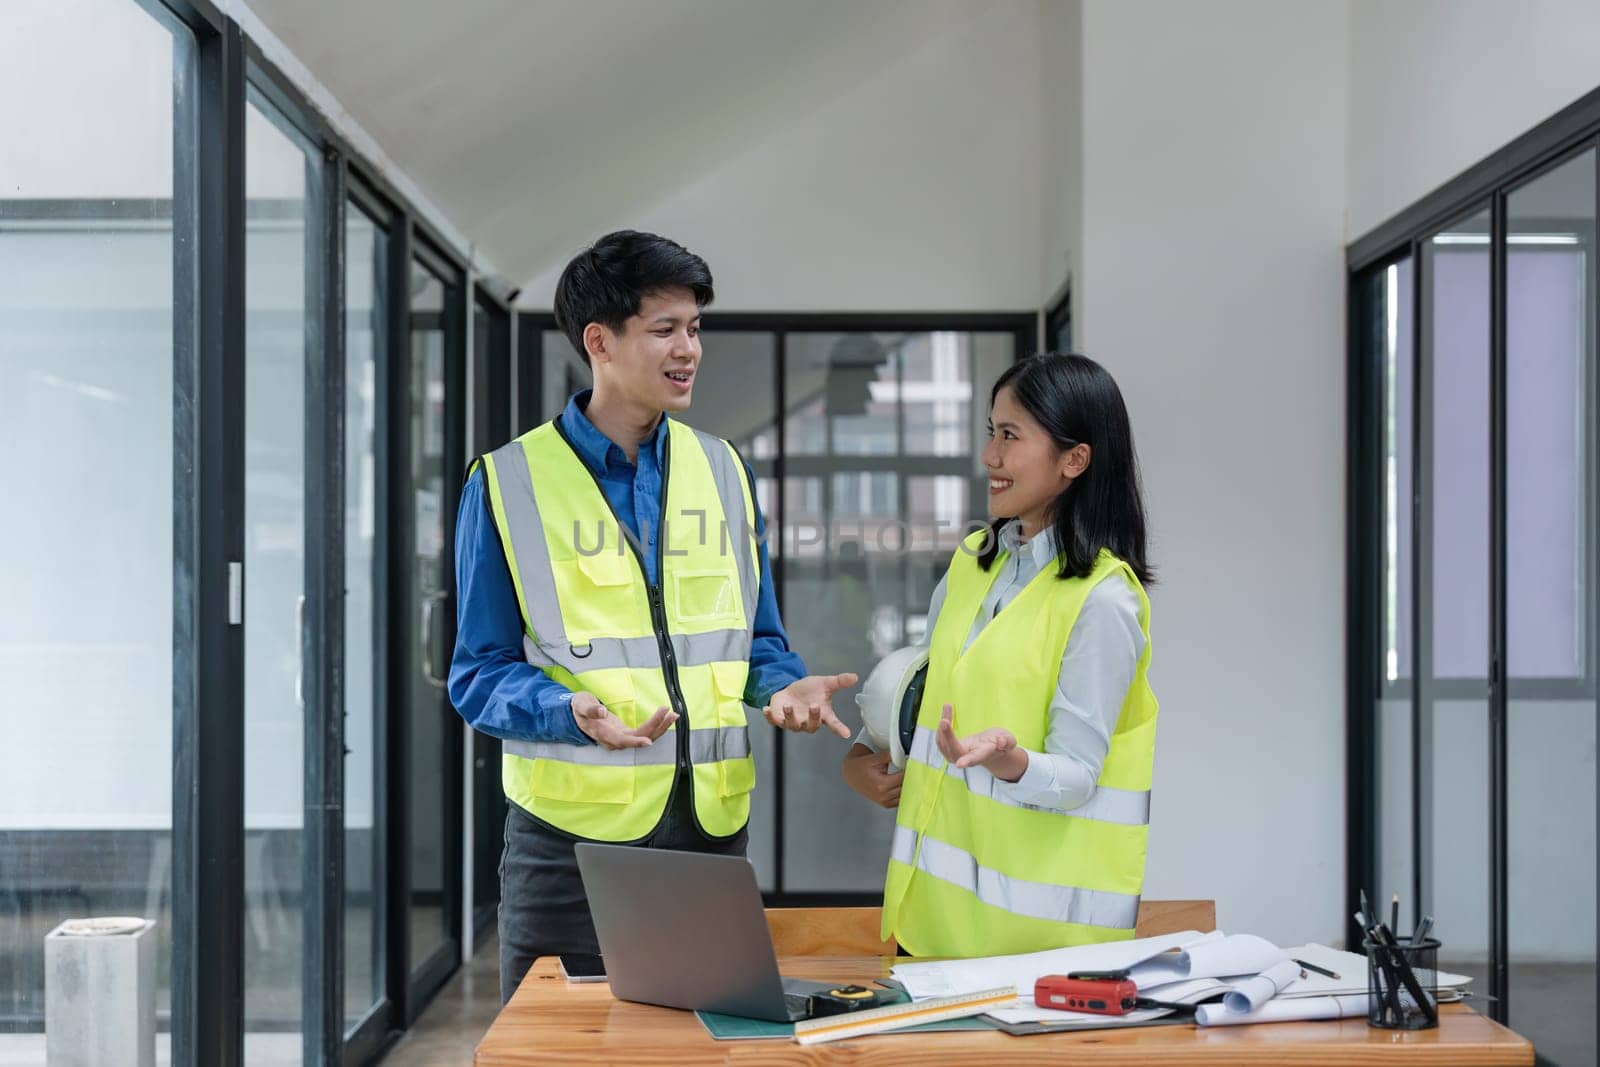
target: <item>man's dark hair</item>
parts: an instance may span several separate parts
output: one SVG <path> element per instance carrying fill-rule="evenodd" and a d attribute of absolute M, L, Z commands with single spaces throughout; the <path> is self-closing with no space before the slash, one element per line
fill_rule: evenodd
<path fill-rule="evenodd" d="M 704 260 L 674 241 L 654 234 L 625 230 L 607 234 L 569 262 L 557 283 L 554 299 L 555 320 L 586 364 L 590 361 L 582 338 L 588 323 L 598 323 L 619 334 L 627 320 L 638 313 L 645 296 L 675 287 L 691 289 L 697 306 L 704 309 L 714 298 L 712 274 Z"/>

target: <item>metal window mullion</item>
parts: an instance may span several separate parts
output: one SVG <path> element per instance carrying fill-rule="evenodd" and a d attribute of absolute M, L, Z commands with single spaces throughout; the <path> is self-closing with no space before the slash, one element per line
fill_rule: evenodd
<path fill-rule="evenodd" d="M 174 80 L 175 223 L 174 484 L 174 608 L 172 1060 L 176 1064 L 233 1067 L 243 1060 L 244 762 L 243 758 L 244 328 L 244 157 L 245 57 L 237 24 L 228 19 L 219 27 L 197 25 L 194 64 L 179 60 Z"/>
<path fill-rule="evenodd" d="M 1347 276 L 1347 443 L 1351 461 L 1347 473 L 1346 497 L 1347 511 L 1346 548 L 1352 578 L 1347 586 L 1346 641 L 1349 654 L 1347 669 L 1346 743 L 1347 757 L 1346 916 L 1352 916 L 1360 906 L 1360 894 L 1371 887 L 1377 866 L 1376 804 L 1378 799 L 1375 738 L 1378 719 L 1378 640 L 1379 599 L 1376 595 L 1381 569 L 1382 509 L 1372 488 L 1381 477 L 1380 427 L 1384 399 L 1382 374 L 1373 371 L 1383 360 L 1383 347 L 1372 334 L 1371 286 L 1353 272 Z M 1358 926 L 1348 917 L 1347 944 L 1359 946 L 1361 937 Z"/>
<path fill-rule="evenodd" d="M 1509 976 L 1508 955 L 1508 846 L 1506 639 L 1507 426 L 1506 297 L 1506 195 L 1499 191 L 1492 197 L 1490 225 L 1490 536 L 1489 701 L 1488 705 L 1490 798 L 1489 839 L 1490 989 L 1492 1018 L 1504 1024 L 1508 1019 Z"/>
<path fill-rule="evenodd" d="M 774 468 L 775 498 L 773 515 L 767 516 L 768 545 L 774 543 L 774 522 L 776 526 L 777 559 L 771 561 L 775 598 L 780 607 L 784 602 L 784 589 L 788 556 L 783 540 L 786 528 L 787 390 L 787 331 L 781 328 L 774 331 L 776 366 L 774 386 L 774 399 L 777 423 Z M 780 897 L 785 893 L 784 848 L 785 783 L 784 760 L 786 730 L 773 730 L 773 891 Z"/>
<path fill-rule="evenodd" d="M 469 276 L 463 274 L 447 309 L 443 367 L 444 409 L 440 521 L 442 529 L 440 591 L 446 594 L 441 623 L 446 669 L 455 642 L 456 590 L 454 558 L 455 529 L 468 445 L 467 401 L 468 365 L 473 327 L 473 287 Z M 445 867 L 440 879 L 444 894 L 445 930 L 457 932 L 447 946 L 459 964 L 464 939 L 459 935 L 470 909 L 463 878 L 452 878 L 450 856 L 466 858 L 468 843 L 465 820 L 467 730 L 449 726 L 456 718 L 442 688 L 434 696 L 438 713 L 446 719 L 443 786 L 446 802 L 442 848 Z"/>
<path fill-rule="evenodd" d="M 472 761 L 473 733 L 471 725 L 463 721 L 456 728 L 462 737 L 461 772 L 461 815 L 459 889 L 462 905 L 458 928 L 462 955 L 468 958 L 474 950 L 473 909 L 475 866 L 475 838 L 479 830 L 474 817 Z M 470 267 L 462 285 L 467 301 L 464 347 L 464 394 L 462 398 L 468 454 L 476 455 L 496 447 L 500 442 L 485 443 L 482 431 L 485 416 L 479 409 L 478 395 L 484 384 L 480 381 L 477 320 L 481 311 L 476 296 L 477 277 Z M 452 475 L 447 467 L 445 479 Z M 452 402 L 447 393 L 446 404 Z"/>
<path fill-rule="evenodd" d="M 371 631 L 369 641 L 372 728 L 373 826 L 370 866 L 373 944 L 376 966 L 370 956 L 363 964 L 373 968 L 373 1004 L 366 1016 L 349 1034 L 345 1052 L 346 1062 L 359 1062 L 381 1046 L 390 1030 L 398 1026 L 397 986 L 392 979 L 394 907 L 391 868 L 396 849 L 390 835 L 392 805 L 389 793 L 398 775 L 390 771 L 393 736 L 391 653 L 394 627 L 386 607 L 391 601 L 394 529 L 391 519 L 395 509 L 393 431 L 396 396 L 403 393 L 394 380 L 395 357 L 396 301 L 405 297 L 395 279 L 396 245 L 405 220 L 369 197 L 347 157 L 343 177 L 349 206 L 370 214 L 377 239 L 367 268 L 373 272 L 372 307 L 369 312 L 374 369 L 373 482 L 375 523 L 372 560 L 369 565 Z M 348 378 L 339 384 L 341 391 L 348 388 Z"/>
<path fill-rule="evenodd" d="M 1430 802 L 1435 703 L 1440 697 L 1440 687 L 1436 684 L 1434 646 L 1434 561 L 1431 549 L 1434 525 L 1433 430 L 1433 381 L 1435 372 L 1432 287 L 1437 251 L 1430 248 L 1425 238 L 1413 244 L 1416 253 L 1413 298 L 1412 502 L 1412 636 L 1413 682 L 1409 712 L 1411 747 L 1411 814 L 1413 889 L 1419 902 L 1431 901 L 1434 824 Z"/>
<path fill-rule="evenodd" d="M 386 342 L 379 356 L 379 431 L 383 444 L 378 461 L 379 494 L 385 503 L 379 541 L 383 587 L 378 618 L 383 635 L 379 673 L 383 692 L 377 705 L 383 725 L 382 758 L 384 820 L 384 977 L 396 1027 L 404 1027 L 411 1016 L 408 930 L 410 879 L 407 802 L 409 734 L 407 715 L 410 688 L 407 667 L 411 660 L 410 604 L 405 598 L 408 562 L 413 551 L 415 517 L 409 513 L 410 415 L 405 400 L 409 396 L 410 306 L 409 280 L 411 237 L 409 216 L 396 215 L 388 240 Z"/>
<path fill-rule="evenodd" d="M 305 625 L 302 629 L 304 773 L 302 1016 L 302 1059 L 307 1065 L 338 1065 L 343 1058 L 344 733 L 343 684 L 345 555 L 344 548 L 344 245 L 345 193 L 343 160 L 332 149 L 307 156 L 305 435 Z"/>

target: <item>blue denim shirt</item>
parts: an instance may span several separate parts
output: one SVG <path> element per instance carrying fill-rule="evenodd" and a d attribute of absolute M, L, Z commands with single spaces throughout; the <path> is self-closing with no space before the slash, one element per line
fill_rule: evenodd
<path fill-rule="evenodd" d="M 505 740 L 593 743 L 574 723 L 570 710 L 572 691 L 526 662 L 523 651 L 523 622 L 480 468 L 470 474 L 459 502 L 456 537 L 458 628 L 449 679 L 449 694 L 458 712 L 475 730 Z M 585 414 L 590 393 L 587 389 L 570 398 L 557 422 L 593 474 L 620 522 L 640 540 L 649 583 L 658 584 L 656 545 L 666 438 L 664 415 L 651 438 L 640 445 L 637 463 L 629 463 L 623 449 L 598 430 Z M 775 693 L 807 673 L 801 658 L 790 648 L 775 598 L 763 516 L 756 504 L 756 528 L 759 544 L 760 584 L 745 702 L 759 708 Z"/>

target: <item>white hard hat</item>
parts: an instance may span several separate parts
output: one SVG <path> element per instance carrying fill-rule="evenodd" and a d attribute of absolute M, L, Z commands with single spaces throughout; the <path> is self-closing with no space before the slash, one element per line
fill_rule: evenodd
<path fill-rule="evenodd" d="M 904 768 L 914 729 L 928 664 L 928 647 L 911 646 L 890 652 L 870 672 L 855 699 L 861 712 L 867 735 L 874 748 L 881 752 L 887 748 L 891 756 L 891 766 Z"/>

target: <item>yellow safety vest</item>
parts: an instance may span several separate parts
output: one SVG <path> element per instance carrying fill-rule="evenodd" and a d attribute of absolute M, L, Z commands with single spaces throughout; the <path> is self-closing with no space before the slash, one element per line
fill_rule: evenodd
<path fill-rule="evenodd" d="M 886 880 L 882 930 L 915 955 L 958 957 L 1010 954 L 1133 937 L 1144 876 L 1157 704 L 1146 679 L 1150 656 L 1148 599 L 1139 587 L 1144 645 L 1091 800 L 1068 813 L 1017 803 L 982 766 L 959 770 L 940 756 L 934 740 L 944 703 L 952 704 L 954 731 L 961 737 L 998 725 L 1012 731 L 1021 747 L 1042 752 L 1066 643 L 1089 591 L 1101 580 L 1135 579 L 1126 563 L 1103 551 L 1087 578 L 1059 580 L 1054 566 L 1046 568 L 962 650 L 981 603 L 999 568 L 982 571 L 976 557 L 989 531 L 976 531 L 955 554 L 947 573 L 947 594 L 931 638 L 929 670 L 907 763 Z"/>
<path fill-rule="evenodd" d="M 638 726 L 664 705 L 680 716 L 672 729 L 648 747 L 610 750 L 596 744 L 506 742 L 501 777 L 507 798 L 537 818 L 579 838 L 613 842 L 645 839 L 665 812 L 680 767 L 690 770 L 695 814 L 703 831 L 711 837 L 728 837 L 746 825 L 755 774 L 743 702 L 759 583 L 752 492 L 741 463 L 730 444 L 667 418 L 661 513 L 638 521 L 659 524 L 657 586 L 648 584 L 637 544 L 616 519 L 595 478 L 554 422 L 545 423 L 484 457 L 485 478 L 495 522 L 522 612 L 525 660 L 571 690 L 591 692 L 629 727 Z"/>

